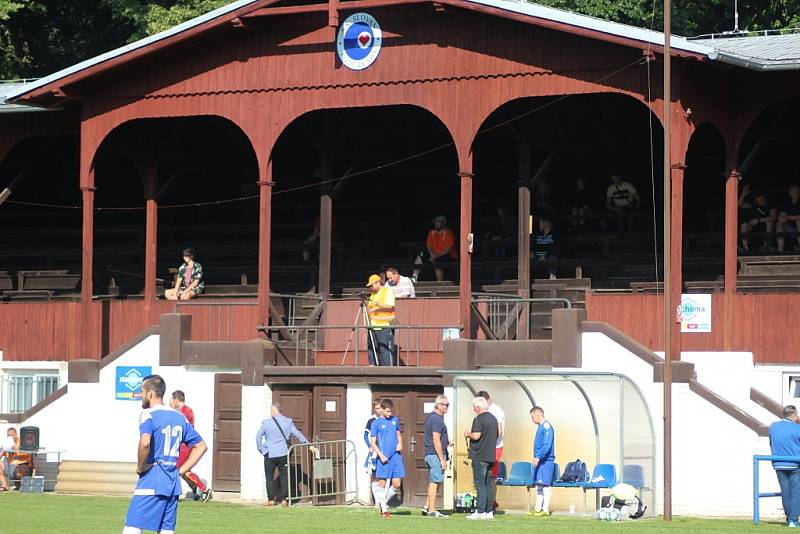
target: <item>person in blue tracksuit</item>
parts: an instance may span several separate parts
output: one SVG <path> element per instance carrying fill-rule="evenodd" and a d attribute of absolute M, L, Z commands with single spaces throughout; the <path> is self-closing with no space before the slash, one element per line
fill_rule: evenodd
<path fill-rule="evenodd" d="M 789 405 L 784 408 L 782 419 L 771 424 L 769 430 L 770 443 L 772 455 L 800 457 L 800 424 L 798 424 L 798 413 L 795 406 Z M 798 521 L 798 514 L 800 514 L 800 463 L 796 462 L 772 461 L 780 485 L 783 508 L 787 518 L 788 526 L 792 528 L 800 528 Z"/>
<path fill-rule="evenodd" d="M 555 467 L 554 429 L 551 423 L 545 417 L 544 410 L 539 406 L 534 406 L 530 411 L 532 422 L 537 425 L 533 446 L 533 462 L 534 468 L 533 485 L 537 487 L 536 508 L 531 514 L 538 517 L 550 516 L 549 506 L 552 495 L 552 490 L 551 486 Z"/>

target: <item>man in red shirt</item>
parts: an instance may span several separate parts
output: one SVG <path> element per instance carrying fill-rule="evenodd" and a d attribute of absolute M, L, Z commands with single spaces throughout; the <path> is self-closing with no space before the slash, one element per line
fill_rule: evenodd
<path fill-rule="evenodd" d="M 429 263 L 433 265 L 437 282 L 444 280 L 446 264 L 458 262 L 459 257 L 458 253 L 458 249 L 454 232 L 446 226 L 446 217 L 443 215 L 437 215 L 433 221 L 434 226 L 428 233 L 426 240 L 426 250 L 420 253 L 415 260 L 415 264 L 419 266 L 414 269 L 412 281 L 416 282 L 418 278 L 422 265 Z"/>
<path fill-rule="evenodd" d="M 212 492 L 207 486 L 206 481 L 202 479 L 192 471 L 188 471 L 182 477 L 192 490 L 194 500 L 198 500 L 207 501 L 211 498 Z M 173 409 L 180 412 L 188 421 L 194 427 L 194 414 L 190 407 L 185 404 L 185 395 L 183 391 L 179 390 L 175 390 L 172 394 L 170 405 Z M 181 443 L 177 465 L 179 469 L 190 454 L 191 448 Z"/>

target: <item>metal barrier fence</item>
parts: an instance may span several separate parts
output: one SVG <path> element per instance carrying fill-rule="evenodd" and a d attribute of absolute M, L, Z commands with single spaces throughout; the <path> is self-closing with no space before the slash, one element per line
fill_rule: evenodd
<path fill-rule="evenodd" d="M 781 492 L 772 492 L 760 493 L 759 467 L 759 463 L 763 461 L 775 461 L 792 462 L 800 464 L 800 457 L 788 456 L 762 455 L 753 455 L 753 520 L 754 524 L 759 524 L 760 506 L 760 499 L 767 497 L 777 497 L 781 496 Z"/>
<path fill-rule="evenodd" d="M 486 312 L 484 318 L 491 331 L 498 340 L 523 339 L 530 339 L 532 317 L 538 316 L 551 316 L 552 308 L 542 311 L 536 309 L 538 304 L 545 304 L 552 303 L 560 305 L 564 308 L 572 308 L 571 300 L 564 298 L 524 298 L 510 294 L 486 293 L 473 293 L 472 302 L 483 315 L 484 308 Z"/>
<path fill-rule="evenodd" d="M 294 365 L 315 365 L 317 352 L 324 349 L 332 351 L 342 351 L 341 365 L 344 364 L 349 354 L 353 354 L 355 366 L 368 365 L 367 336 L 371 335 L 371 328 L 363 325 L 306 325 L 284 326 L 273 325 L 267 326 L 261 325 L 258 330 L 266 333 L 268 338 L 274 332 L 287 332 L 289 340 L 279 342 L 277 348 L 287 360 L 293 353 L 294 357 Z M 459 337 L 460 327 L 445 325 L 436 326 L 424 325 L 394 325 L 386 328 L 394 331 L 393 341 L 391 349 L 394 354 L 392 361 L 392 366 L 420 366 L 422 355 L 427 352 L 442 352 L 442 341 Z M 325 336 L 325 345 L 321 343 L 318 338 L 323 332 Z M 337 340 L 333 338 L 336 333 L 340 334 Z"/>
<path fill-rule="evenodd" d="M 358 480 L 357 473 L 358 465 L 355 446 L 351 440 L 335 440 L 291 445 L 287 454 L 288 469 L 288 483 L 287 494 L 289 504 L 297 504 L 301 501 L 310 501 L 312 505 L 331 504 L 349 504 L 356 501 L 358 496 Z"/>

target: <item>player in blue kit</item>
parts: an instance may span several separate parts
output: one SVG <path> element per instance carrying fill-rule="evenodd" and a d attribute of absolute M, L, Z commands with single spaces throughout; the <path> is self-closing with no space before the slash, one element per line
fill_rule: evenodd
<path fill-rule="evenodd" d="M 140 435 L 137 470 L 139 477 L 125 522 L 123 534 L 140 534 L 144 529 L 165 534 L 173 534 L 176 526 L 178 498 L 181 492 L 180 477 L 194 467 L 208 448 L 201 437 L 182 414 L 164 405 L 162 400 L 167 388 L 163 378 L 153 374 L 142 381 L 142 403 L 143 411 L 140 418 Z M 181 443 L 191 447 L 191 452 L 179 469 L 177 464 Z"/>
<path fill-rule="evenodd" d="M 531 515 L 538 517 L 545 517 L 550 515 L 549 506 L 552 495 L 552 490 L 551 486 L 555 467 L 554 436 L 554 429 L 552 425 L 545 417 L 543 408 L 535 405 L 530 412 L 532 422 L 538 426 L 533 443 L 533 464 L 535 468 L 533 476 L 533 484 L 537 489 L 536 506 Z"/>
<path fill-rule="evenodd" d="M 400 422 L 398 418 L 392 415 L 393 409 L 393 402 L 384 398 L 381 402 L 382 414 L 372 424 L 370 435 L 371 446 L 378 458 L 374 476 L 377 481 L 373 487 L 375 501 L 379 504 L 382 517 L 387 518 L 391 517 L 388 508 L 388 502 L 397 494 L 404 476 L 404 463 L 402 455 L 402 439 Z M 387 488 L 387 480 L 391 482 Z"/>

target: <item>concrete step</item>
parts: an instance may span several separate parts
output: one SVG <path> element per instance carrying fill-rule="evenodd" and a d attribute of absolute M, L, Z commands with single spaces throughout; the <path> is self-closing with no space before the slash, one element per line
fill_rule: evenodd
<path fill-rule="evenodd" d="M 63 461 L 60 467 L 55 490 L 60 493 L 70 493 L 100 495 L 131 495 L 138 479 L 135 463 L 114 462 L 76 461 Z"/>

